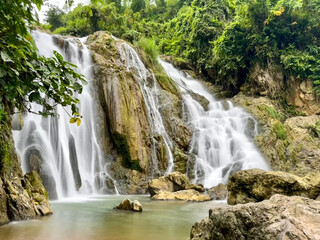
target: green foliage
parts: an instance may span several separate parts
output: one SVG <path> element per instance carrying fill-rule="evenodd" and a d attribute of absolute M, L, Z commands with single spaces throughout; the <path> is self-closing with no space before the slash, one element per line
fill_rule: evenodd
<path fill-rule="evenodd" d="M 278 139 L 285 140 L 287 139 L 287 133 L 282 123 L 280 122 L 276 122 L 274 125 L 272 131 L 273 129 L 273 131 L 276 135 Z"/>
<path fill-rule="evenodd" d="M 129 147 L 126 136 L 125 135 L 118 132 L 114 132 L 112 135 L 112 137 L 113 141 L 117 148 L 118 153 L 122 156 L 122 167 L 142 172 L 142 169 L 140 165 L 138 160 L 133 160 L 132 161 L 130 152 Z"/>
<path fill-rule="evenodd" d="M 183 59 L 191 63 L 194 68 L 213 81 L 236 93 L 247 80 L 249 71 L 258 63 L 262 67 L 272 64 L 278 66 L 284 73 L 286 77 L 292 76 L 312 79 L 316 93 L 320 95 L 320 4 L 319 0 L 288 0 L 217 0 L 213 1 L 199 0 L 158 0 L 154 1 L 136 0 L 132 1 L 104 0 L 94 0 L 87 6 L 80 5 L 71 12 L 63 16 L 61 27 L 56 29 L 56 33 L 82 36 L 90 34 L 98 30 L 106 30 L 118 37 L 137 43 L 139 47 L 148 51 L 154 60 L 158 48 L 161 53 Z"/>
<path fill-rule="evenodd" d="M 158 61 L 157 59 L 159 55 L 159 51 L 158 47 L 153 39 L 149 39 L 149 38 L 142 37 L 135 45 L 139 48 L 145 51 L 146 54 L 151 58 L 153 62 L 157 62 Z"/>
<path fill-rule="evenodd" d="M 286 75 L 291 75 L 301 78 L 309 78 L 314 80 L 315 88 L 318 94 L 320 93 L 319 80 L 320 79 L 319 56 L 318 52 L 319 48 L 319 11 L 320 3 L 318 0 L 304 1 L 268 1 L 249 0 L 236 2 L 236 11 L 237 15 L 234 21 L 227 26 L 219 39 L 214 43 L 213 60 L 212 64 L 216 73 L 216 81 L 221 82 L 225 82 L 226 87 L 232 85 L 239 89 L 239 86 L 247 80 L 248 70 L 257 62 L 262 66 L 271 62 L 282 67 Z"/>
<path fill-rule="evenodd" d="M 65 14 L 61 9 L 54 7 L 51 6 L 47 12 L 46 13 L 46 20 L 47 22 L 50 26 L 50 30 L 53 31 L 56 29 L 64 26 L 63 20 L 62 19 Z"/>
<path fill-rule="evenodd" d="M 273 107 L 267 106 L 266 104 L 265 109 L 273 119 L 276 119 L 281 121 L 285 119 L 285 116 L 284 118 L 283 114 L 277 112 L 277 110 Z"/>
<path fill-rule="evenodd" d="M 34 102 L 44 106 L 43 110 L 35 113 L 46 116 L 55 114 L 54 107 L 58 104 L 64 106 L 71 106 L 73 116 L 78 116 L 78 110 L 77 105 L 79 101 L 74 95 L 82 93 L 82 87 L 81 83 L 85 83 L 83 76 L 78 74 L 74 71 L 75 66 L 63 60 L 62 56 L 55 51 L 53 58 L 48 58 L 38 55 L 37 50 L 30 35 L 26 24 L 31 24 L 35 22 L 32 13 L 33 4 L 40 8 L 43 0 L 19 0 L 13 1 L 5 0 L 0 6 L 0 110 L 3 116 L 4 106 L 9 106 L 9 110 L 15 108 L 22 111 L 27 110 L 32 113 L 30 102 Z M 54 101 L 47 101 L 47 97 L 53 100 Z"/>

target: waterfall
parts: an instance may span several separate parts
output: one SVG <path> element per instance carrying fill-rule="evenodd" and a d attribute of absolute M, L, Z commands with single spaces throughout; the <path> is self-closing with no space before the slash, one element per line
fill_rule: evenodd
<path fill-rule="evenodd" d="M 37 171 L 41 177 L 51 199 L 57 199 L 67 197 L 75 196 L 80 193 L 84 194 L 99 193 L 116 193 L 116 189 L 113 185 L 113 181 L 107 173 L 107 166 L 97 140 L 95 121 L 95 106 L 91 92 L 91 88 L 90 79 L 93 79 L 92 74 L 92 62 L 90 52 L 84 44 L 87 38 L 77 39 L 74 38 L 64 39 L 36 31 L 32 33 L 40 54 L 49 57 L 53 56 L 53 50 L 58 52 L 69 62 L 78 66 L 77 71 L 85 76 L 89 84 L 84 87 L 82 95 L 78 96 L 81 103 L 79 107 L 80 113 L 83 117 L 81 125 L 72 124 L 68 123 L 70 118 L 66 111 L 71 112 L 69 107 L 65 109 L 57 105 L 56 110 L 57 117 L 51 117 L 45 118 L 38 115 L 25 113 L 23 118 L 24 125 L 21 131 L 13 131 L 14 140 L 16 148 L 21 158 L 22 170 L 26 172 L 33 170 Z M 32 104 L 32 111 L 40 111 L 42 107 L 36 104 Z"/>
<path fill-rule="evenodd" d="M 138 82 L 145 101 L 148 117 L 149 123 L 153 136 L 157 134 L 162 136 L 166 149 L 168 156 L 168 167 L 166 173 L 172 172 L 174 167 L 173 156 L 171 149 L 172 147 L 172 143 L 166 131 L 159 109 L 160 104 L 158 98 L 159 94 L 159 87 L 156 79 L 154 75 L 147 69 L 134 49 L 128 44 L 124 42 L 120 41 L 116 38 L 114 38 L 117 42 L 118 49 L 120 54 L 121 60 L 126 66 L 128 71 L 132 72 Z M 155 152 L 155 142 L 153 139 L 153 150 L 152 159 L 154 164 L 152 165 L 157 166 L 157 158 Z"/>
<path fill-rule="evenodd" d="M 258 151 L 253 142 L 254 136 L 258 133 L 256 120 L 242 109 L 233 105 L 231 101 L 217 101 L 212 94 L 206 90 L 202 84 L 185 73 L 176 69 L 169 63 L 159 60 L 167 74 L 174 80 L 181 90 L 183 95 L 185 113 L 188 121 L 193 129 L 193 134 L 190 148 L 190 152 L 194 154 L 196 158 L 193 175 L 195 182 L 204 184 L 207 188 L 214 186 L 220 183 L 227 183 L 229 177 L 234 171 L 256 168 L 268 170 L 270 168 L 259 151 Z M 210 102 L 206 109 L 192 97 L 193 92 L 205 98 Z"/>

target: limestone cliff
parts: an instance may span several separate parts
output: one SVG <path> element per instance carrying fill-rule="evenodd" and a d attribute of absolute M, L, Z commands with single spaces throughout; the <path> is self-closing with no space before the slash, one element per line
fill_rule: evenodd
<path fill-rule="evenodd" d="M 163 175 L 168 168 L 170 155 L 169 150 L 174 155 L 175 163 L 175 168 L 185 172 L 187 167 L 187 152 L 191 134 L 182 119 L 182 100 L 179 92 L 166 75 L 140 51 L 140 57 L 144 62 L 138 62 L 136 66 L 131 63 L 136 56 L 122 40 L 116 39 L 104 32 L 98 32 L 88 37 L 88 42 L 95 64 L 95 87 L 98 94 L 96 98 L 100 109 L 98 118 L 101 140 L 104 146 L 105 155 L 111 159 L 109 171 L 120 187 L 120 193 L 145 193 L 148 179 L 154 177 Z M 162 116 L 157 121 L 163 122 L 165 134 L 159 134 L 156 129 L 157 125 L 152 123 L 158 118 L 151 108 L 157 108 Z M 152 93 L 157 99 L 152 102 L 157 106 L 150 106 L 149 96 L 145 88 L 151 89 Z"/>

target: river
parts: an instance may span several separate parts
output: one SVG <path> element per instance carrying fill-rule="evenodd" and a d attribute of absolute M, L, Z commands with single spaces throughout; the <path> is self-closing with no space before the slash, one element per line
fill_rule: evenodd
<path fill-rule="evenodd" d="M 224 201 L 212 201 L 200 203 L 183 202 L 175 201 L 151 201 L 149 196 L 143 195 L 127 196 L 121 195 L 119 196 L 95 196 L 79 198 L 73 198 L 51 202 L 54 214 L 50 216 L 28 221 L 14 222 L 0 227 L 0 239 L 11 240 L 152 240 L 185 240 L 189 238 L 191 227 L 195 222 L 202 219 L 208 215 L 208 209 L 226 205 Z M 143 207 L 143 213 L 114 210 L 113 207 L 117 206 L 122 200 L 127 198 L 139 200 Z"/>

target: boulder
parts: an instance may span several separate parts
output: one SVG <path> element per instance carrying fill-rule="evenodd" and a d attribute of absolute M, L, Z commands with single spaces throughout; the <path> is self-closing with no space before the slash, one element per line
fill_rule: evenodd
<path fill-rule="evenodd" d="M 193 189 L 188 189 L 190 190 L 182 190 L 174 192 L 163 191 L 161 190 L 155 195 L 150 199 L 155 200 L 178 200 L 189 201 L 200 202 L 212 200 L 208 194 L 204 194 L 197 191 Z"/>
<path fill-rule="evenodd" d="M 126 199 L 122 201 L 119 205 L 115 207 L 115 209 L 122 210 L 137 212 L 142 212 L 142 206 L 139 201 L 135 200 L 133 201 L 129 199 Z"/>
<path fill-rule="evenodd" d="M 284 172 L 268 172 L 258 169 L 252 169 L 250 170 L 240 171 L 233 174 L 229 180 L 228 187 L 228 204 L 234 205 L 235 204 L 241 204 L 251 202 L 258 202 L 267 199 L 276 194 L 281 194 L 289 196 L 301 196 L 316 199 L 320 192 L 320 180 L 317 174 L 310 174 L 303 178 Z"/>
<path fill-rule="evenodd" d="M 168 178 L 163 176 L 157 179 L 152 180 L 148 185 L 148 190 L 151 196 L 152 197 L 158 193 L 158 192 L 162 190 L 162 191 L 173 192 L 175 191 L 174 184 L 173 182 L 168 179 Z"/>
<path fill-rule="evenodd" d="M 190 236 L 190 240 L 210 240 L 208 239 L 222 240 L 226 239 L 231 240 L 236 240 L 253 239 L 257 240 L 290 239 L 320 239 L 320 202 L 306 198 L 296 196 L 290 197 L 282 195 L 274 195 L 268 200 L 258 203 L 250 203 L 213 209 L 209 211 L 209 217 L 193 225 Z"/>
<path fill-rule="evenodd" d="M 163 176 L 157 179 L 155 179 L 149 182 L 148 186 L 148 190 L 151 196 L 152 197 L 157 194 L 161 191 L 170 192 L 176 192 L 182 190 L 191 190 L 191 189 L 195 190 L 199 192 L 204 192 L 205 190 L 203 186 L 202 185 L 192 184 L 190 182 L 186 175 L 181 173 L 181 172 L 176 171 L 171 173 L 166 176 Z"/>
<path fill-rule="evenodd" d="M 208 193 L 212 200 L 223 200 L 227 198 L 228 192 L 227 186 L 223 184 L 220 184 L 216 186 L 211 188 L 212 189 L 209 189 L 207 193 Z"/>

